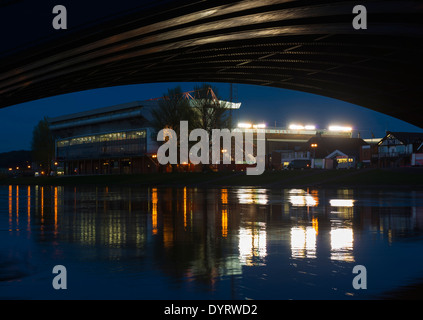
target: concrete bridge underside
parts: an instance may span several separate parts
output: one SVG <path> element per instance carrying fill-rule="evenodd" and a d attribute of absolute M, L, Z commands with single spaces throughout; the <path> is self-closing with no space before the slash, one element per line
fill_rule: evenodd
<path fill-rule="evenodd" d="M 352 26 L 354 1 L 245 0 L 239 1 L 166 1 L 135 8 L 114 18 L 101 20 L 64 31 L 56 30 L 54 35 L 40 34 L 39 39 L 29 38 L 19 47 L 4 46 L 0 53 L 0 108 L 46 97 L 89 89 L 141 83 L 195 81 L 241 83 L 292 89 L 335 98 L 375 110 L 423 127 L 422 99 L 423 95 L 422 79 L 423 63 L 423 3 L 419 1 L 360 1 L 367 9 L 368 26 L 366 30 L 355 30 Z M 8 9 L 13 10 L 13 0 Z M 72 16 L 68 9 L 69 22 Z"/>

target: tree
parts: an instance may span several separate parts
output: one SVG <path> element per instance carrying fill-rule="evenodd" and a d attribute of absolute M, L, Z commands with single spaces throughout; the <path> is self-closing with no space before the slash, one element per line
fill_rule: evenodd
<path fill-rule="evenodd" d="M 220 99 L 217 88 L 207 84 L 203 84 L 203 85 L 195 87 L 195 99 L 192 103 L 196 114 L 195 121 L 196 119 L 195 127 L 203 129 L 211 134 L 212 129 L 221 129 L 226 128 L 231 129 L 232 127 L 231 118 L 228 106 L 228 104 Z"/>
<path fill-rule="evenodd" d="M 180 126 L 180 122 L 185 120 L 189 122 L 190 131 L 195 123 L 194 119 L 195 115 L 192 108 L 191 108 L 188 100 L 183 98 L 183 93 L 180 86 L 173 89 L 168 89 L 168 93 L 164 95 L 163 99 L 159 100 L 158 107 L 151 110 L 152 118 L 152 124 L 154 129 L 158 132 L 165 128 L 173 129 L 175 132 L 179 133 Z"/>
<path fill-rule="evenodd" d="M 159 100 L 158 107 L 151 110 L 152 120 L 152 125 L 157 132 L 166 128 L 174 130 L 177 135 L 180 133 L 180 121 L 188 121 L 188 131 L 198 128 L 206 130 L 211 137 L 212 129 L 217 129 L 226 128 L 231 129 L 231 122 L 230 113 L 225 102 L 221 101 L 215 93 L 217 93 L 217 89 L 207 84 L 194 87 L 194 93 L 190 100 L 184 94 L 179 86 L 173 89 L 168 89 L 168 93 L 164 95 L 163 99 Z M 180 154 L 180 141 L 178 138 L 177 154 Z M 196 142 L 188 142 L 188 144 L 193 144 Z M 175 165 L 172 165 L 173 170 L 175 170 Z"/>
<path fill-rule="evenodd" d="M 213 129 L 232 129 L 232 124 L 231 113 L 227 102 L 222 101 L 219 96 L 217 88 L 205 83 L 200 86 L 196 86 L 194 90 L 195 94 L 192 104 L 196 114 L 195 121 L 196 119 L 195 127 L 203 129 L 208 133 L 209 137 L 212 137 Z M 209 159 L 212 159 L 213 155 L 213 140 L 209 138 Z"/>
<path fill-rule="evenodd" d="M 161 129 L 171 129 L 175 131 L 176 135 L 179 135 L 180 129 L 180 121 L 188 121 L 188 129 L 190 132 L 195 124 L 195 114 L 193 109 L 190 105 L 188 100 L 183 97 L 182 87 L 178 86 L 173 89 L 168 89 L 168 93 L 164 95 L 163 99 L 159 100 L 158 107 L 151 110 L 152 120 L 152 125 L 157 134 Z M 178 137 L 174 137 L 178 142 L 177 149 L 178 147 L 178 155 L 180 148 L 180 142 Z M 172 172 L 176 172 L 176 165 L 172 163 Z"/>
<path fill-rule="evenodd" d="M 47 174 L 49 174 L 51 170 L 51 163 L 54 158 L 55 142 L 53 135 L 50 129 L 48 121 L 45 116 L 44 119 L 39 121 L 39 123 L 34 127 L 32 139 L 31 143 L 31 147 L 33 155 L 33 160 L 46 171 Z"/>

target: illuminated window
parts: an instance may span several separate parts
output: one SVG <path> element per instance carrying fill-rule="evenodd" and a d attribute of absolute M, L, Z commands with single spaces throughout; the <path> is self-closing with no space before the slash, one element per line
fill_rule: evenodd
<path fill-rule="evenodd" d="M 65 147 L 71 145 L 76 145 L 90 143 L 100 142 L 113 141 L 117 141 L 129 139 L 138 139 L 146 137 L 146 131 L 130 131 L 128 132 L 121 132 L 104 134 L 88 136 L 71 138 L 72 139 L 66 139 L 57 141 L 57 147 Z"/>

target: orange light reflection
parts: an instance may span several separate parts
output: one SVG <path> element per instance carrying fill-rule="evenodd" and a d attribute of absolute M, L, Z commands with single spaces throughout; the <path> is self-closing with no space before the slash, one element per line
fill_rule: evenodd
<path fill-rule="evenodd" d="M 152 191 L 152 230 L 153 228 L 152 232 L 155 236 L 157 233 L 157 207 L 158 199 L 157 192 L 157 188 L 153 188 Z"/>

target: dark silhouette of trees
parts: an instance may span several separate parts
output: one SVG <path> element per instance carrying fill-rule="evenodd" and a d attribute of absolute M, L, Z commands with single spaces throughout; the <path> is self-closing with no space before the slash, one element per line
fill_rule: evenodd
<path fill-rule="evenodd" d="M 206 130 L 211 138 L 213 129 L 224 129 L 222 128 L 232 129 L 231 114 L 227 104 L 219 98 L 217 89 L 208 84 L 203 84 L 194 88 L 194 92 L 184 93 L 179 86 L 173 89 L 168 89 L 168 91 L 158 102 L 158 107 L 151 110 L 152 120 L 152 125 L 157 134 L 161 129 L 171 129 L 175 131 L 176 135 L 180 135 L 180 121 L 188 121 L 188 133 L 197 128 Z M 180 153 L 180 139 L 174 137 L 178 139 L 178 156 Z M 177 165 L 173 164 L 172 171 L 176 170 Z M 193 144 L 196 142 L 188 142 L 188 144 Z"/>
<path fill-rule="evenodd" d="M 44 119 L 39 121 L 39 123 L 34 127 L 31 145 L 33 160 L 37 163 L 37 167 L 48 174 L 50 173 L 51 169 L 52 160 L 54 159 L 55 147 L 55 141 L 52 133 L 49 127 L 49 124 L 45 116 Z"/>
<path fill-rule="evenodd" d="M 194 110 L 190 107 L 190 103 L 187 99 L 183 98 L 183 93 L 180 86 L 175 87 L 177 88 L 172 89 L 168 89 L 168 91 L 158 103 L 158 107 L 151 110 L 152 118 L 152 124 L 154 129 L 158 132 L 163 129 L 167 128 L 172 129 L 177 133 L 179 133 L 180 125 L 180 121 L 188 121 L 190 131 L 195 122 L 194 118 L 195 118 Z"/>

